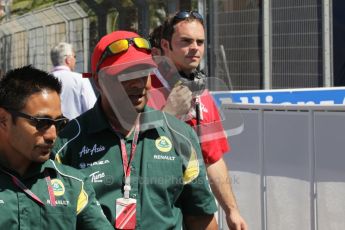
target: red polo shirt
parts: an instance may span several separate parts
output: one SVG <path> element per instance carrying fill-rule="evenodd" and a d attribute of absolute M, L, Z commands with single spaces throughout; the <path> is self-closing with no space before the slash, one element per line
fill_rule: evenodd
<path fill-rule="evenodd" d="M 202 152 L 205 163 L 210 164 L 214 163 L 220 159 L 225 153 L 230 151 L 230 147 L 227 140 L 226 134 L 223 128 L 220 115 L 219 114 L 218 109 L 212 97 L 207 89 L 199 96 L 200 110 L 200 125 L 201 126 L 197 127 L 197 123 L 195 109 L 195 99 L 192 108 L 189 113 L 182 118 L 180 118 L 184 120 L 190 125 L 199 133 L 199 137 L 201 145 Z M 160 80 L 154 74 L 151 78 L 152 87 L 150 91 L 150 95 L 148 103 L 149 106 L 159 110 L 161 110 L 166 103 L 166 99 L 170 92 L 167 88 L 165 88 Z"/>

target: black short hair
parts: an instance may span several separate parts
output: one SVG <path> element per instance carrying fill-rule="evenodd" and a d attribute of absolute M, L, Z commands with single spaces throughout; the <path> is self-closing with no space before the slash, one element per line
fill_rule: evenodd
<path fill-rule="evenodd" d="M 161 44 L 162 35 L 163 29 L 163 24 L 160 25 L 154 28 L 152 32 L 149 35 L 149 39 L 151 46 L 157 48 L 162 51 Z"/>
<path fill-rule="evenodd" d="M 25 105 L 28 98 L 32 95 L 47 89 L 55 91 L 60 95 L 61 91 L 61 82 L 51 74 L 41 70 L 35 68 L 29 65 L 22 67 L 18 68 L 8 71 L 5 75 L 0 81 L 0 107 L 9 108 L 16 110 L 21 110 Z"/>

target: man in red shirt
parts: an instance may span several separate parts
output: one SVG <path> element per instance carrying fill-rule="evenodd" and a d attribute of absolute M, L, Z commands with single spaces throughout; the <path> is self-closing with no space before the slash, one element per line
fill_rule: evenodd
<path fill-rule="evenodd" d="M 152 86 L 157 89 L 161 87 L 172 91 L 166 97 L 165 104 L 162 103 L 156 93 L 162 90 L 152 90 L 153 94 L 150 105 L 183 119 L 195 129 L 199 136 L 204 160 L 206 164 L 208 176 L 212 190 L 218 201 L 225 212 L 228 228 L 236 230 L 247 230 L 247 224 L 240 214 L 236 202 L 232 189 L 227 167 L 222 155 L 230 150 L 225 133 L 222 126 L 220 115 L 211 95 L 205 87 L 206 83 L 206 77 L 204 73 L 198 70 L 199 65 L 203 57 L 204 53 L 205 32 L 202 15 L 194 11 L 189 12 L 185 11 L 180 11 L 171 18 L 167 19 L 161 27 L 154 31 L 153 37 L 154 39 L 153 45 L 162 54 L 171 60 L 181 77 L 180 81 L 176 85 L 171 85 L 166 73 L 157 74 L 157 78 L 152 78 Z M 168 75 L 176 77 L 176 73 L 170 73 Z M 166 64 L 164 61 L 159 64 Z"/>

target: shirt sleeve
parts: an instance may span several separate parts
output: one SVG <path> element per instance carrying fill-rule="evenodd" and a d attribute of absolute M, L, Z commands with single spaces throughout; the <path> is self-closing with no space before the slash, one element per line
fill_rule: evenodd
<path fill-rule="evenodd" d="M 230 147 L 228 143 L 227 136 L 224 130 L 220 114 L 216 105 L 212 97 L 207 90 L 201 95 L 201 101 L 204 107 L 203 109 L 202 107 L 203 113 L 200 128 L 201 134 L 199 134 L 200 144 L 201 142 L 201 148 L 204 160 L 206 164 L 210 164 L 214 163 L 224 156 L 224 154 L 230 151 Z M 196 124 L 190 124 L 195 127 Z"/>
<path fill-rule="evenodd" d="M 89 230 L 102 229 L 109 229 L 114 229 L 110 223 L 106 218 L 99 203 L 96 199 L 94 190 L 92 186 L 88 180 L 84 177 L 84 182 L 78 197 L 77 206 L 77 229 Z"/>
<path fill-rule="evenodd" d="M 90 82 L 89 79 L 82 79 L 82 85 L 81 94 L 82 112 L 84 112 L 92 108 L 94 105 L 97 99 L 97 98 Z"/>
<path fill-rule="evenodd" d="M 217 208 L 213 194 L 211 193 L 209 184 L 206 178 L 206 171 L 205 166 L 203 162 L 199 143 L 196 135 L 191 129 L 190 136 L 190 140 L 195 151 L 197 158 L 199 170 L 197 177 L 191 181 L 185 184 L 181 194 L 178 201 L 181 205 L 181 208 L 184 215 L 200 216 L 201 215 L 209 215 L 215 213 L 217 210 Z M 188 167 L 184 170 L 188 170 Z"/>

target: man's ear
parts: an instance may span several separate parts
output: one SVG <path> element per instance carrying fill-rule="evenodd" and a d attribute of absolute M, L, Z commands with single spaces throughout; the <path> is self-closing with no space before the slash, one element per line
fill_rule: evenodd
<path fill-rule="evenodd" d="M 68 66 L 72 63 L 71 62 L 70 56 L 66 56 L 64 61 L 67 66 Z"/>
<path fill-rule="evenodd" d="M 7 125 L 7 122 L 10 118 L 10 116 L 8 112 L 4 109 L 0 107 L 0 129 L 2 130 L 7 127 L 8 123 Z"/>
<path fill-rule="evenodd" d="M 170 44 L 168 40 L 164 39 L 161 39 L 161 48 L 163 49 L 164 53 L 168 53 L 167 52 L 170 48 Z"/>
<path fill-rule="evenodd" d="M 149 74 L 148 77 L 146 87 L 147 85 L 147 89 L 151 89 L 151 74 Z"/>

